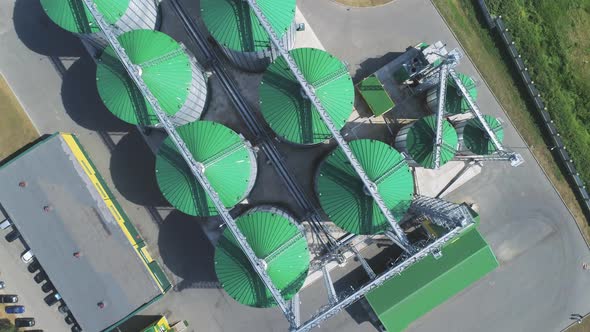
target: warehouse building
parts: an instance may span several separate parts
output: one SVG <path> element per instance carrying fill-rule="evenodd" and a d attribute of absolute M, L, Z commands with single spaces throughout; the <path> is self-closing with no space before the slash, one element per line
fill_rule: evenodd
<path fill-rule="evenodd" d="M 119 205 L 74 135 L 59 132 L 44 139 L 0 167 L 0 204 L 10 220 L 43 269 L 83 331 L 110 331 L 130 317 L 158 299 L 170 288 L 170 284 L 158 264 L 150 257 L 144 242 Z"/>

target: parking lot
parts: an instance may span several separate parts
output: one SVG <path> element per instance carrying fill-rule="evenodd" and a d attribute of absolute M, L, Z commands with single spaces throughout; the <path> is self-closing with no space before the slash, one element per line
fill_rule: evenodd
<path fill-rule="evenodd" d="M 0 231 L 0 262 L 2 262 L 0 269 L 0 280 L 5 283 L 5 288 L 0 291 L 0 295 L 18 295 L 18 302 L 14 305 L 21 305 L 25 307 L 25 312 L 21 314 L 6 314 L 4 307 L 11 304 L 0 304 L 1 318 L 9 318 L 13 323 L 15 318 L 19 318 L 30 317 L 35 319 L 35 326 L 22 330 L 65 331 L 70 331 L 71 327 L 66 324 L 64 315 L 58 312 L 59 302 L 51 306 L 47 305 L 44 300 L 52 292 L 46 292 L 42 291 L 43 285 L 48 282 L 45 280 L 38 284 L 34 279 L 38 271 L 32 273 L 27 270 L 28 265 L 23 262 L 21 258 L 22 254 L 27 251 L 26 247 L 22 240 L 18 238 L 10 243 L 4 238 L 13 230 L 12 226 L 8 228 Z"/>

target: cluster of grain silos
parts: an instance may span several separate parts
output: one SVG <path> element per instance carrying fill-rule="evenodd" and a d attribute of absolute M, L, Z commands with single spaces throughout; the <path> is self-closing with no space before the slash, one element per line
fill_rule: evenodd
<path fill-rule="evenodd" d="M 340 148 L 336 148 L 320 165 L 316 179 L 316 192 L 321 205 L 330 220 L 347 232 L 366 235 L 380 233 L 389 227 L 387 220 Z M 378 190 L 386 205 L 396 219 L 400 221 L 409 208 L 414 194 L 414 181 L 413 176 L 403 156 L 391 146 L 380 141 L 368 139 L 350 141 L 350 147 L 368 176 L 376 185 Z"/>
<path fill-rule="evenodd" d="M 205 175 L 218 194 L 220 199 L 227 208 L 231 208 L 244 199 L 250 192 L 255 182 L 257 171 L 256 157 L 252 147 L 243 137 L 232 130 L 218 123 L 209 121 L 198 121 L 177 128 L 178 133 L 185 143 L 195 160 L 203 165 Z M 171 139 L 167 138 L 159 148 L 156 159 L 156 176 L 158 184 L 165 198 L 177 209 L 187 214 L 195 216 L 210 216 L 217 215 L 217 211 L 213 203 L 192 173 Z"/>
<path fill-rule="evenodd" d="M 285 212 L 270 206 L 261 206 L 248 211 L 236 219 L 236 224 L 247 240 L 256 256 L 263 260 L 265 269 L 273 283 L 281 293 L 285 300 L 291 299 L 301 288 L 307 276 L 310 262 L 310 255 L 303 231 L 292 217 Z M 215 254 L 215 270 L 221 284 L 228 294 L 241 304 L 262 308 L 278 305 L 262 281 L 230 231 L 225 229 L 216 247 Z"/>
<path fill-rule="evenodd" d="M 445 116 L 451 116 L 465 113 L 470 111 L 469 106 L 466 100 L 461 93 L 461 92 L 452 79 L 448 79 L 445 100 L 445 104 L 444 108 Z M 461 73 L 457 73 L 460 80 L 466 88 L 471 98 L 475 101 L 477 97 L 477 90 L 475 82 L 470 76 Z M 427 91 L 426 96 L 426 102 L 428 107 L 432 112 L 436 113 L 438 106 L 438 86 L 436 86 Z"/>
<path fill-rule="evenodd" d="M 395 145 L 397 149 L 407 154 L 413 165 L 433 169 L 435 165 L 436 124 L 436 115 L 430 115 L 422 118 L 402 128 L 396 136 Z M 440 166 L 444 165 L 455 157 L 458 149 L 458 136 L 456 131 L 448 120 L 444 120 L 442 128 L 442 145 L 440 149 Z"/>
<path fill-rule="evenodd" d="M 62 28 L 76 34 L 82 39 L 88 42 L 98 49 L 102 49 L 109 44 L 91 14 L 82 0 L 41 0 L 42 7 L 52 21 Z M 94 0 L 97 9 L 104 17 L 107 23 L 117 26 L 121 32 L 126 32 L 138 29 L 148 29 L 153 30 L 157 28 L 161 20 L 159 7 L 157 1 L 149 0 Z"/>
<path fill-rule="evenodd" d="M 268 68 L 264 73 L 259 89 L 260 97 L 260 109 L 264 118 L 277 135 L 284 140 L 296 144 L 317 144 L 331 138 L 332 134 L 323 121 L 315 108 L 302 90 L 301 86 L 287 65 L 283 57 L 278 57 Z M 339 59 L 328 53 L 318 49 L 308 48 L 300 48 L 290 51 L 291 56 L 297 64 L 306 80 L 313 86 L 320 101 L 338 129 L 342 128 L 352 113 L 354 100 L 354 89 L 351 78 L 346 66 Z"/>
<path fill-rule="evenodd" d="M 207 96 L 207 82 L 202 70 L 193 57 L 182 45 L 164 33 L 151 30 L 135 30 L 123 34 L 118 37 L 121 46 L 125 48 L 130 59 L 140 70 L 141 75 L 147 86 L 158 101 L 164 112 L 168 114 L 173 124 L 179 126 L 198 120 L 205 108 Z M 152 108 L 142 95 L 118 59 L 110 45 L 104 51 L 98 60 L 96 80 L 99 94 L 105 105 L 115 116 L 128 123 L 145 126 L 153 126 L 159 122 Z"/>
<path fill-rule="evenodd" d="M 213 37 L 218 43 L 225 54 L 233 64 L 244 70 L 256 72 L 263 71 L 266 67 L 278 54 L 273 49 L 269 36 L 246 1 L 240 0 L 201 0 L 200 4 L 202 20 Z M 296 5 L 296 0 L 258 0 L 257 3 L 261 10 L 267 18 L 274 31 L 288 50 L 294 46 L 295 30 L 294 20 Z"/>
<path fill-rule="evenodd" d="M 160 20 L 157 2 L 150 0 L 94 0 L 97 8 L 109 23 L 119 27 L 118 40 L 150 90 L 177 129 L 179 135 L 227 209 L 233 208 L 250 194 L 257 177 L 258 168 L 254 149 L 242 135 L 219 123 L 199 120 L 206 108 L 208 92 L 207 79 L 194 57 L 185 47 L 166 34 L 154 31 Z M 327 141 L 333 136 L 282 57 L 274 51 L 270 38 L 245 0 L 200 0 L 201 19 L 229 61 L 242 70 L 264 73 L 259 88 L 261 113 L 278 137 L 287 142 L 299 145 L 313 145 Z M 350 141 L 351 149 L 397 221 L 403 221 L 414 196 L 414 178 L 409 165 L 433 168 L 436 116 L 427 116 L 403 128 L 397 136 L 394 147 L 371 138 Z M 144 127 L 158 127 L 159 120 L 107 42 L 81 0 L 40 0 L 48 15 L 61 27 L 75 33 L 101 51 L 97 59 L 96 79 L 98 92 L 107 109 L 123 121 Z M 309 271 L 310 255 L 305 236 L 298 222 L 286 212 L 271 206 L 260 206 L 243 213 L 235 222 L 257 257 L 263 261 L 266 272 L 286 300 L 291 299 L 302 287 Z M 338 130 L 342 129 L 353 112 L 355 93 L 351 77 L 345 64 L 328 52 L 311 48 L 293 49 L 295 33 L 295 0 L 257 0 L 258 5 L 313 89 Z M 322 208 L 331 221 L 346 232 L 363 235 L 379 234 L 391 226 L 340 148 L 335 148 L 319 165 L 315 179 L 315 191 Z M 156 179 L 161 192 L 171 205 L 185 214 L 202 217 L 217 216 L 217 209 L 195 177 L 171 139 L 167 137 L 158 149 L 155 165 Z M 225 229 L 216 245 L 215 270 L 221 284 L 230 296 L 243 305 L 263 308 L 277 305 L 230 231 Z M 469 119 L 456 124 L 460 136 L 446 119 L 443 125 L 443 145 L 441 149 L 441 165 L 453 159 L 460 145 L 475 154 L 492 153 L 495 148 L 475 121 Z M 469 109 L 453 82 L 449 81 L 445 109 L 446 116 L 464 113 Z M 467 76 L 459 75 L 474 99 L 478 95 L 473 80 Z M 427 92 L 427 104 L 436 111 L 438 95 L 434 89 Z M 501 140 L 502 132 L 497 119 L 485 118 Z"/>

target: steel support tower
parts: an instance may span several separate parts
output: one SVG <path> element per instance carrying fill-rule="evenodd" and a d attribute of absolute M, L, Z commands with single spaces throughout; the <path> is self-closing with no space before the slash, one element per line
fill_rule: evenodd
<path fill-rule="evenodd" d="M 365 187 L 372 197 L 387 220 L 391 228 L 398 238 L 403 250 L 410 252 L 414 252 L 415 250 L 409 241 L 405 233 L 388 208 L 378 191 L 377 185 L 368 177 L 363 168 L 350 148 L 348 144 L 334 124 L 330 116 L 324 108 L 321 102 L 315 93 L 315 88 L 309 84 L 286 48 L 271 26 L 265 15 L 257 4 L 256 0 L 246 0 L 270 38 L 277 52 L 283 57 L 293 74 L 300 84 L 303 91 L 317 110 L 320 116 L 332 134 L 352 166 L 359 176 Z"/>
<path fill-rule="evenodd" d="M 173 124 L 161 108 L 159 103 L 143 80 L 140 68 L 131 62 L 125 50 L 120 44 L 117 38 L 116 27 L 109 25 L 91 0 L 83 0 L 86 6 L 105 36 L 110 45 L 113 49 L 129 75 L 136 85 L 144 97 L 152 107 L 162 127 L 168 134 L 170 138 L 175 145 L 190 169 L 192 174 L 198 181 L 214 204 L 220 216 L 233 235 L 255 270 L 256 272 L 272 295 L 274 299 L 283 312 L 292 327 L 296 326 L 295 317 L 290 305 L 286 302 L 281 293 L 272 281 L 265 269 L 265 265 L 263 260 L 258 258 L 226 208 L 204 174 L 205 166 L 201 163 L 195 160 L 184 142 L 177 132 Z"/>
<path fill-rule="evenodd" d="M 425 84 L 429 84 L 436 80 L 438 84 L 438 105 L 436 113 L 436 134 L 434 147 L 435 163 L 435 169 L 440 168 L 440 153 L 442 145 L 442 125 L 444 117 L 444 110 L 448 75 L 453 81 L 461 93 L 474 117 L 478 119 L 487 134 L 497 150 L 494 154 L 483 156 L 456 156 L 455 159 L 469 161 L 509 161 L 513 167 L 521 165 L 524 161 L 521 155 L 504 147 L 498 139 L 496 135 L 485 120 L 483 115 L 475 101 L 469 94 L 467 89 L 454 69 L 458 63 L 461 57 L 458 49 L 454 49 L 446 55 L 440 55 L 441 63 L 436 69 L 433 63 L 426 67 L 423 71 L 428 73 L 424 79 Z M 437 72 L 439 74 L 438 78 L 434 78 Z"/>
<path fill-rule="evenodd" d="M 160 122 L 161 127 L 166 131 L 196 178 L 213 202 L 219 214 L 236 239 L 255 270 L 289 321 L 292 331 L 308 331 L 339 312 L 391 278 L 397 275 L 416 262 L 430 254 L 437 255 L 440 251 L 441 246 L 454 238 L 473 224 L 473 220 L 466 215 L 459 224 L 456 217 L 445 216 L 445 212 L 440 210 L 442 205 L 451 210 L 453 206 L 439 199 L 421 200 L 428 203 L 415 205 L 425 208 L 415 208 L 420 213 L 426 213 L 445 221 L 449 232 L 419 251 L 411 247 L 404 232 L 395 221 L 377 191 L 375 184 L 370 181 L 356 158 L 315 95 L 313 87 L 307 83 L 294 62 L 274 33 L 254 0 L 247 0 L 251 7 L 267 30 L 273 42 L 285 59 L 302 85 L 302 87 L 330 129 L 369 191 L 392 226 L 389 232 L 402 248 L 405 244 L 409 258 L 378 276 L 377 277 L 357 250 L 351 249 L 359 259 L 372 280 L 348 296 L 340 298 L 335 291 L 328 271 L 323 267 L 326 285 L 330 291 L 331 304 L 323 307 L 323 310 L 301 325 L 300 320 L 298 294 L 289 303 L 284 299 L 264 269 L 264 261 L 256 256 L 226 208 L 204 174 L 205 165 L 196 161 L 170 121 L 161 108 L 158 102 L 144 82 L 138 69 L 131 61 L 117 39 L 118 32 L 117 28 L 106 23 L 102 15 L 96 8 L 92 0 L 84 0 L 85 4 L 101 29 L 131 78 L 153 109 Z M 464 215 L 465 211 L 459 213 Z"/>

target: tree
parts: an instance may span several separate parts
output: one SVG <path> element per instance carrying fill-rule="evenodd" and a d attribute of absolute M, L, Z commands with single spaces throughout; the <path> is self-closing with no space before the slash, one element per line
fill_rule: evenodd
<path fill-rule="evenodd" d="M 16 332 L 18 331 L 16 327 L 14 326 L 10 320 L 6 319 L 0 319 L 0 332 Z"/>

